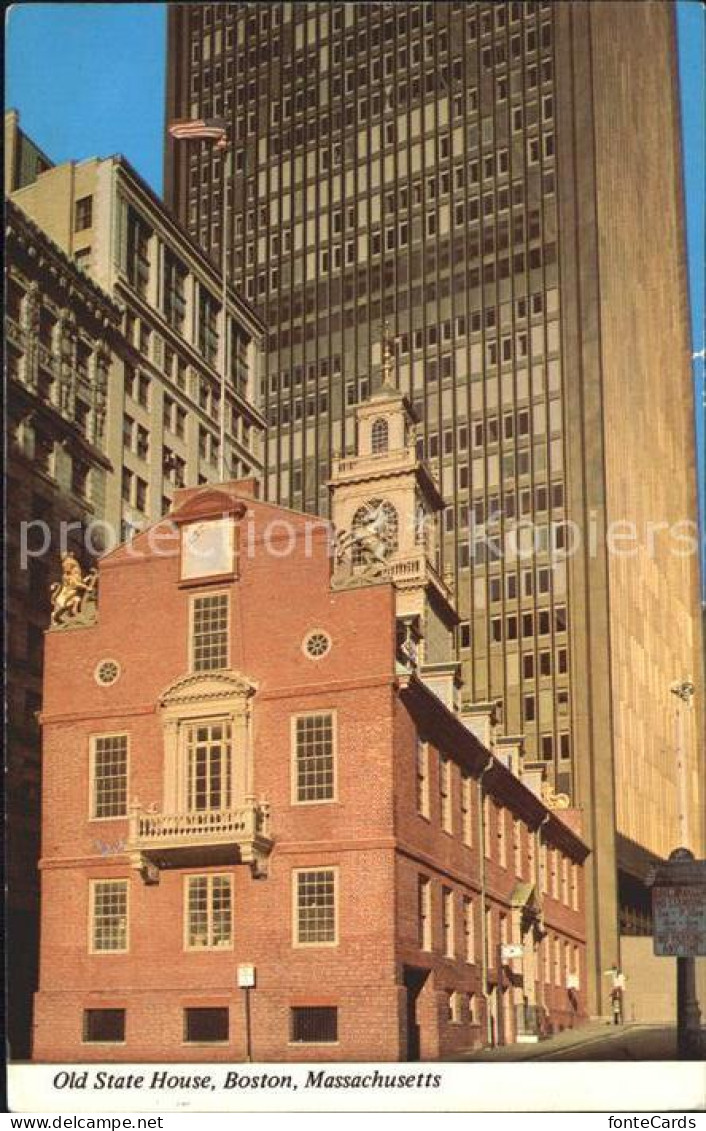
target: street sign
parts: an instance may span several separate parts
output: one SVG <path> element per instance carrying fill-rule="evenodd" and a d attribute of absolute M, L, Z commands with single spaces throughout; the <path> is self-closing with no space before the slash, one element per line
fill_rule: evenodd
<path fill-rule="evenodd" d="M 660 956 L 691 957 L 706 955 L 706 886 L 673 886 L 665 884 L 653 886 L 654 954 Z"/>
<path fill-rule="evenodd" d="M 240 964 L 237 968 L 237 983 L 239 988 L 255 988 L 255 966 L 250 964 Z"/>
<path fill-rule="evenodd" d="M 505 960 L 510 959 L 518 958 L 522 957 L 524 952 L 522 945 L 516 944 L 503 944 L 501 948 L 501 958 Z"/>

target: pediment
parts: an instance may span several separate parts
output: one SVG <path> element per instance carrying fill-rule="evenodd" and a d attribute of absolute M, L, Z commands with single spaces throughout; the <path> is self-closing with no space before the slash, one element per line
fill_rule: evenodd
<path fill-rule="evenodd" d="M 164 708 L 221 700 L 246 699 L 255 694 L 257 687 L 255 683 L 238 672 L 230 671 L 218 671 L 220 672 L 195 673 L 179 678 L 163 691 L 159 699 L 159 707 Z"/>
<path fill-rule="evenodd" d="M 207 486 L 202 489 L 192 493 L 170 513 L 170 519 L 179 526 L 193 521 L 230 516 L 238 519 L 243 517 L 247 509 L 245 503 L 228 492 L 211 486 Z"/>

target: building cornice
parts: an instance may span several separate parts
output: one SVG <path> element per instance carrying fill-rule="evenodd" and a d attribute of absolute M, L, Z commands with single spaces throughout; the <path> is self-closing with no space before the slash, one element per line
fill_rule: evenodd
<path fill-rule="evenodd" d="M 119 329 L 122 314 L 119 304 L 112 298 L 87 274 L 80 270 L 75 263 L 23 210 L 13 199 L 5 198 L 5 234 L 7 244 L 12 238 L 29 255 L 38 248 L 53 261 L 54 269 L 70 281 L 70 285 L 75 287 L 91 314 L 99 318 L 101 314 Z"/>
<path fill-rule="evenodd" d="M 443 702 L 413 674 L 400 679 L 400 696 L 418 715 L 429 721 L 428 726 L 434 745 L 438 739 L 440 746 L 464 758 L 475 776 L 479 775 L 491 756 L 492 762 L 484 778 L 484 790 L 509 807 L 527 822 L 529 827 L 537 829 L 541 826 L 553 844 L 564 849 L 574 859 L 581 863 L 591 851 L 584 842 L 516 776 L 502 764 Z"/>
<path fill-rule="evenodd" d="M 221 276 L 219 268 L 204 252 L 189 233 L 168 210 L 164 201 L 160 198 L 123 155 L 117 154 L 109 159 L 118 171 L 119 180 L 124 187 L 138 198 L 142 206 L 153 218 L 158 217 L 159 221 L 175 243 L 184 245 L 184 251 L 192 258 L 194 267 L 207 277 L 216 294 L 220 294 L 221 284 Z M 230 285 L 228 289 L 229 301 L 245 322 L 249 323 L 254 334 L 264 336 L 267 328 L 255 309 Z"/>

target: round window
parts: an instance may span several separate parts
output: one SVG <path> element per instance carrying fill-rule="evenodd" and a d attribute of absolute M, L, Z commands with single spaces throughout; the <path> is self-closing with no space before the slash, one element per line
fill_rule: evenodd
<path fill-rule="evenodd" d="M 94 678 L 99 685 L 108 686 L 116 682 L 119 677 L 121 669 L 117 661 L 110 659 L 106 659 L 99 662 L 94 671 Z"/>
<path fill-rule="evenodd" d="M 306 655 L 310 658 L 316 660 L 323 658 L 330 651 L 332 642 L 329 636 L 324 631 L 316 630 L 307 635 L 304 641 L 303 648 Z"/>

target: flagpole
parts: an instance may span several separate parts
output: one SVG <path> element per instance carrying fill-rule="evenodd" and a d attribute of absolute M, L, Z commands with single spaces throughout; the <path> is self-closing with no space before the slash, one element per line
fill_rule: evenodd
<path fill-rule="evenodd" d="M 227 181 L 227 162 L 230 151 L 226 123 L 221 119 L 184 119 L 170 123 L 168 130 L 171 137 L 178 140 L 215 141 L 222 154 L 222 206 L 221 229 L 221 283 L 222 329 L 219 353 L 220 409 L 219 416 L 219 450 L 218 473 L 220 482 L 225 480 L 226 399 L 228 350 L 227 345 L 227 330 L 228 326 L 227 309 L 227 201 L 226 197 Z"/>
<path fill-rule="evenodd" d="M 223 322 L 222 331 L 220 409 L 219 430 L 220 435 L 219 458 L 219 482 L 225 482 L 226 400 L 228 339 L 227 292 L 227 200 L 226 196 L 227 184 L 227 162 L 231 152 L 226 135 L 218 144 L 222 151 L 222 211 L 221 234 L 222 305 Z"/>

